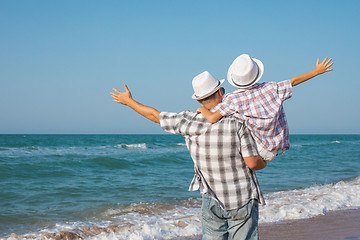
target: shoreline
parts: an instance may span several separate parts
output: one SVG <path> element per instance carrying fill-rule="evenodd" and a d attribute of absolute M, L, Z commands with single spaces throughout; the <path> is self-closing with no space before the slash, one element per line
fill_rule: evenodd
<path fill-rule="evenodd" d="M 328 212 L 322 215 L 307 219 L 289 220 L 280 222 L 259 224 L 259 240 L 277 240 L 281 239 L 302 240 L 324 239 L 329 240 L 360 240 L 360 225 L 359 221 L 360 217 L 360 209 L 349 209 L 345 210 L 341 210 Z M 201 240 L 201 235 L 182 238 L 175 238 L 171 240 Z"/>
<path fill-rule="evenodd" d="M 360 240 L 360 225 L 359 221 L 360 217 L 360 208 L 358 209 L 348 209 L 328 212 L 322 215 L 307 219 L 289 220 L 279 222 L 259 224 L 259 239 L 262 240 L 280 240 L 278 239 L 305 240 L 321 239 L 332 240 Z M 44 233 L 41 237 L 41 239 L 62 239 L 75 240 L 81 238 L 93 237 L 102 233 L 116 233 L 132 229 L 133 225 L 129 223 L 127 223 L 120 225 L 111 225 L 104 228 L 95 226 L 91 227 L 83 227 L 69 231 L 61 232 L 53 234 L 51 233 Z M 202 240 L 202 235 L 194 235 L 192 236 L 186 236 L 171 238 L 171 240 Z M 18 235 L 14 233 L 3 239 L 23 239 L 25 236 Z M 39 239 L 38 236 L 29 235 L 27 239 Z"/>

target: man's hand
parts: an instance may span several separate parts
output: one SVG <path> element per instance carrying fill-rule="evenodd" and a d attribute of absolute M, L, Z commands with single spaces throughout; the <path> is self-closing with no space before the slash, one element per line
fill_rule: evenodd
<path fill-rule="evenodd" d="M 332 71 L 334 69 L 330 68 L 332 69 L 329 68 L 333 65 L 332 58 L 328 59 L 328 57 L 327 57 L 320 63 L 319 64 L 319 59 L 317 59 L 315 70 L 317 74 L 317 75 L 322 74 L 326 72 Z"/>
<path fill-rule="evenodd" d="M 110 93 L 113 99 L 114 99 L 113 101 L 124 105 L 128 105 L 129 104 L 129 100 L 132 100 L 132 96 L 131 93 L 128 88 L 127 85 L 124 85 L 125 92 L 121 92 L 118 90 L 114 88 L 113 89 L 113 90 L 115 93 L 112 92 Z"/>
<path fill-rule="evenodd" d="M 113 87 L 113 91 L 116 93 L 110 92 L 111 95 L 114 100 L 113 101 L 127 106 L 129 107 L 141 115 L 157 123 L 160 123 L 160 112 L 152 107 L 146 106 L 138 102 L 133 99 L 131 93 L 128 88 L 127 85 L 124 85 L 125 92 L 121 92 L 114 88 Z"/>

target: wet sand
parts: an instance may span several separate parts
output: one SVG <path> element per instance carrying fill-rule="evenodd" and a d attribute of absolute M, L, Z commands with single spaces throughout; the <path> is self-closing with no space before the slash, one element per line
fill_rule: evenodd
<path fill-rule="evenodd" d="M 355 210 L 349 210 L 329 212 L 324 215 L 318 216 L 310 219 L 296 220 L 270 224 L 263 224 L 259 226 L 260 240 L 360 240 L 360 208 Z M 186 240 L 200 240 L 202 236 L 193 236 L 195 237 L 186 238 Z M 180 240 L 178 237 L 176 240 Z"/>
<path fill-rule="evenodd" d="M 284 222 L 277 224 L 260 225 L 260 239 L 265 240 L 276 240 L 280 239 L 305 240 L 315 239 L 334 240 L 346 239 L 347 240 L 360 240 L 360 209 L 355 210 L 350 210 L 330 212 L 324 215 L 308 219 Z"/>

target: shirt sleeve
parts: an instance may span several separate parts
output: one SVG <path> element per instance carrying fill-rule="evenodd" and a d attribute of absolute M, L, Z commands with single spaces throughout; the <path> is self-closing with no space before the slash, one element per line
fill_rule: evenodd
<path fill-rule="evenodd" d="M 291 82 L 290 80 L 287 80 L 277 83 L 277 91 L 279 98 L 283 101 L 287 100 L 287 99 L 291 98 L 292 94 L 292 87 Z"/>
<path fill-rule="evenodd" d="M 161 112 L 160 115 L 160 125 L 164 131 L 174 134 L 180 134 L 180 124 L 183 118 L 181 113 L 177 113 Z"/>
<path fill-rule="evenodd" d="M 227 116 L 235 113 L 234 107 L 233 106 L 231 102 L 227 96 L 229 95 L 226 95 L 221 103 L 218 104 L 212 109 L 217 112 L 223 116 Z"/>
<path fill-rule="evenodd" d="M 243 124 L 238 134 L 239 134 L 240 142 L 240 151 L 242 156 L 244 157 L 259 156 L 256 143 L 251 134 L 249 129 Z"/>

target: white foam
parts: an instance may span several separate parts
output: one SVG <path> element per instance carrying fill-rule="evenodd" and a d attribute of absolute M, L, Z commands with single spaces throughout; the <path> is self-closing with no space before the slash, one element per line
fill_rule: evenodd
<path fill-rule="evenodd" d="M 147 147 L 146 143 L 142 143 L 138 144 L 119 144 L 114 147 L 116 147 L 130 149 L 147 149 Z"/>
<path fill-rule="evenodd" d="M 119 154 L 118 149 L 121 148 L 127 150 L 144 150 L 148 149 L 147 143 L 140 143 L 138 144 L 118 144 L 114 146 L 113 145 L 105 146 L 102 145 L 98 146 L 55 146 L 57 147 L 48 146 L 44 147 L 40 146 L 18 147 L 10 147 L 6 148 L 2 147 L 0 149 L 0 157 L 19 157 L 38 156 L 57 155 L 61 156 L 69 154 L 83 155 L 88 156 L 93 156 L 115 154 Z"/>
<path fill-rule="evenodd" d="M 112 215 L 112 221 L 130 224 L 124 231 L 114 234 L 119 239 L 167 239 L 179 236 L 189 236 L 201 233 L 199 199 L 193 199 L 186 201 L 185 205 L 177 205 L 149 203 L 140 203 L 132 204 L 127 208 L 119 210 L 113 209 L 104 213 L 106 214 Z M 122 212 L 128 212 L 126 215 L 120 214 Z"/>
<path fill-rule="evenodd" d="M 319 146 L 333 144 L 338 144 L 343 143 L 343 142 L 336 140 L 334 141 L 325 141 L 313 142 L 299 143 L 291 144 L 291 148 L 297 148 L 313 146 Z M 346 142 L 346 144 L 354 144 L 358 145 L 358 142 L 354 142 L 352 141 L 350 142 Z"/>
<path fill-rule="evenodd" d="M 350 181 L 341 181 L 335 184 L 320 185 L 298 190 L 286 191 L 271 193 L 264 195 L 267 203 L 265 207 L 260 208 L 260 223 L 275 222 L 285 220 L 310 218 L 330 211 L 339 210 L 350 208 L 360 208 L 360 176 Z"/>
<path fill-rule="evenodd" d="M 134 212 L 127 214 L 125 217 L 121 215 L 118 217 L 121 222 L 125 220 L 132 225 L 122 231 L 111 235 L 117 239 L 143 240 L 146 239 L 169 239 L 181 236 L 189 236 L 201 234 L 200 212 L 200 208 L 191 208 L 183 206 L 177 206 L 176 208 L 154 215 L 153 213 L 145 214 Z M 107 235 L 103 234 L 102 238 L 91 238 L 94 239 L 109 239 Z"/>
<path fill-rule="evenodd" d="M 105 215 L 113 215 L 111 220 L 93 223 L 92 222 L 82 223 L 79 222 L 75 223 L 57 224 L 53 229 L 45 229 L 37 233 L 25 234 L 23 239 L 38 239 L 40 240 L 44 233 L 58 233 L 62 231 L 70 231 L 75 233 L 82 232 L 78 229 L 82 226 L 96 226 L 100 228 L 105 228 L 110 225 L 115 223 L 121 230 L 118 232 L 106 233 L 104 232 L 94 236 L 83 238 L 87 240 L 140 240 L 170 239 L 180 236 L 191 236 L 201 234 L 200 212 L 200 208 L 196 207 L 176 206 L 169 210 L 158 209 L 162 213 L 155 214 L 151 211 L 148 213 L 131 212 L 124 215 L 120 214 L 123 210 L 118 210 L 114 209 L 105 211 Z M 128 209 L 134 208 L 140 210 L 138 204 L 135 204 Z M 8 240 L 12 240 L 14 238 L 8 238 Z"/>
<path fill-rule="evenodd" d="M 175 145 L 180 146 L 186 146 L 186 144 L 184 143 L 178 143 Z"/>

